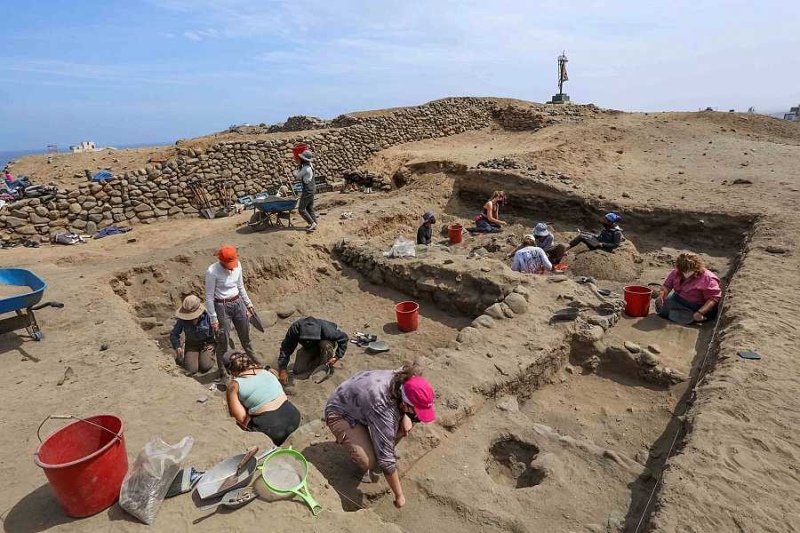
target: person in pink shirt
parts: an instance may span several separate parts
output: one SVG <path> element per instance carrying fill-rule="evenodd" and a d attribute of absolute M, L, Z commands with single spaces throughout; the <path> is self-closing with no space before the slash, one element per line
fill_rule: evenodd
<path fill-rule="evenodd" d="M 707 269 L 703 261 L 696 253 L 681 253 L 677 259 L 674 267 L 670 272 L 663 283 L 656 304 L 656 312 L 663 318 L 670 319 L 670 311 L 677 310 L 691 310 L 694 322 L 702 322 L 716 317 L 718 306 L 722 293 L 719 279 L 714 273 Z"/>

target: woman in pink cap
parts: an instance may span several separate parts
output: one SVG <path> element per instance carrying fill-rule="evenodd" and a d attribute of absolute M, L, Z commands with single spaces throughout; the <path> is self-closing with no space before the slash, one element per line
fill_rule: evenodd
<path fill-rule="evenodd" d="M 356 374 L 337 387 L 329 398 L 324 411 L 326 422 L 338 442 L 348 449 L 350 459 L 365 472 L 362 482 L 375 482 L 378 478 L 374 471 L 377 467 L 382 471 L 394 495 L 394 505 L 399 509 L 406 504 L 396 466 L 395 446 L 403 437 L 407 436 L 414 422 L 431 423 L 435 420 L 434 401 L 434 392 L 430 384 L 414 366 L 408 365 L 398 370 L 372 370 Z"/>

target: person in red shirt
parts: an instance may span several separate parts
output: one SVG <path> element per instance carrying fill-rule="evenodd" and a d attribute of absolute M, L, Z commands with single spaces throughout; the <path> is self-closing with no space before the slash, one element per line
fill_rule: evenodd
<path fill-rule="evenodd" d="M 692 312 L 693 322 L 702 322 L 706 320 L 715 318 L 718 310 L 718 304 L 722 295 L 719 278 L 712 272 L 707 269 L 702 259 L 695 253 L 683 253 L 678 256 L 674 267 L 670 272 L 663 283 L 656 304 L 656 310 L 660 317 L 669 319 L 671 311 L 687 310 Z"/>

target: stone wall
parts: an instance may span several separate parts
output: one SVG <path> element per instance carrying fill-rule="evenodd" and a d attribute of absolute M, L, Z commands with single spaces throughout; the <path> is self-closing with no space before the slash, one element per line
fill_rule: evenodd
<path fill-rule="evenodd" d="M 358 168 L 376 152 L 395 145 L 429 138 L 449 136 L 498 124 L 502 127 L 506 124 L 517 129 L 536 129 L 569 113 L 583 114 L 598 111 L 594 106 L 572 107 L 537 106 L 535 114 L 513 106 L 500 106 L 495 100 L 479 98 L 449 98 L 418 106 L 370 116 L 343 115 L 325 123 L 325 129 L 305 133 L 292 138 L 233 141 L 215 144 L 203 153 L 192 149 L 180 149 L 177 158 L 128 172 L 105 183 L 88 183 L 71 190 L 61 190 L 54 199 L 44 203 L 37 199 L 26 199 L 9 206 L 15 214 L 0 216 L 0 234 L 5 240 L 22 236 L 46 240 L 59 231 L 67 230 L 90 234 L 105 227 L 147 223 L 198 214 L 187 188 L 187 182 L 196 179 L 213 192 L 215 182 L 225 180 L 239 196 L 277 188 L 288 181 L 295 169 L 290 150 L 298 141 L 308 143 L 315 154 L 315 169 L 318 176 L 339 179 L 344 171 Z M 303 116 L 287 122 L 289 128 L 308 121 Z M 390 189 L 391 181 L 387 179 L 381 184 Z"/>

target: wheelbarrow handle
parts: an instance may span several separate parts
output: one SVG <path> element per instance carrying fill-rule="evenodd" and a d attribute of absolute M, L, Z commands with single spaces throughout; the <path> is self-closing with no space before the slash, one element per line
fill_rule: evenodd
<path fill-rule="evenodd" d="M 33 306 L 32 308 L 30 309 L 35 311 L 38 310 L 48 307 L 52 307 L 60 309 L 64 307 L 64 304 L 60 302 L 51 301 Z"/>

